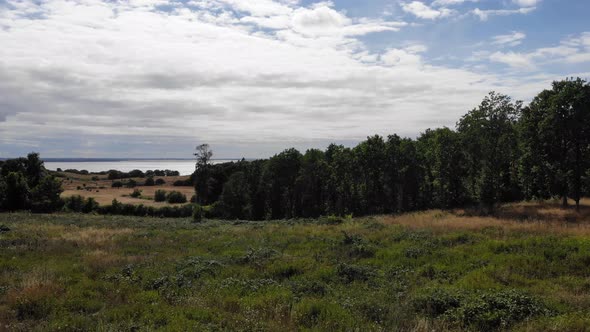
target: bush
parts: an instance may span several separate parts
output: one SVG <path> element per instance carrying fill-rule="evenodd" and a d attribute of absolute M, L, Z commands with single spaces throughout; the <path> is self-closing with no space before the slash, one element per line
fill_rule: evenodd
<path fill-rule="evenodd" d="M 142 191 L 138 189 L 134 189 L 134 190 L 130 195 L 130 197 L 137 198 L 141 197 L 142 193 Z"/>
<path fill-rule="evenodd" d="M 192 213 L 193 222 L 198 223 L 202 222 L 203 213 L 203 209 L 200 204 L 195 204 L 193 207 L 193 215 Z"/>
<path fill-rule="evenodd" d="M 164 179 L 160 178 L 159 178 L 155 180 L 155 185 L 163 185 L 167 182 Z"/>
<path fill-rule="evenodd" d="M 154 181 L 153 177 L 148 177 L 145 182 L 144 185 L 145 186 L 153 186 L 155 185 L 155 181 Z"/>
<path fill-rule="evenodd" d="M 543 303 L 532 297 L 516 290 L 506 290 L 498 292 L 465 294 L 457 291 L 438 288 L 416 298 L 413 302 L 415 310 L 433 318 L 440 317 L 457 325 L 483 331 L 504 330 L 515 324 L 535 316 L 546 315 L 550 312 Z"/>
<path fill-rule="evenodd" d="M 165 190 L 157 190 L 155 193 L 154 197 L 154 201 L 157 202 L 162 202 L 166 201 L 167 196 Z"/>
<path fill-rule="evenodd" d="M 185 203 L 187 202 L 187 198 L 186 197 L 183 193 L 176 191 L 172 191 L 167 194 L 166 199 L 168 203 L 173 204 L 181 203 Z"/>
<path fill-rule="evenodd" d="M 82 212 L 85 213 L 90 213 L 95 211 L 98 210 L 99 206 L 99 205 L 95 200 L 94 198 L 90 197 L 88 198 L 87 198 L 82 208 Z"/>
<path fill-rule="evenodd" d="M 129 180 L 125 183 L 125 186 L 128 188 L 133 188 L 137 186 L 137 182 L 135 180 L 131 179 Z"/>
<path fill-rule="evenodd" d="M 67 211 L 77 212 L 81 212 L 85 202 L 85 198 L 79 195 L 72 195 L 74 196 L 67 197 L 64 201 L 64 209 Z"/>
<path fill-rule="evenodd" d="M 113 188 L 119 188 L 123 187 L 123 183 L 120 181 L 114 181 L 111 186 Z"/>
<path fill-rule="evenodd" d="M 192 187 L 193 185 L 192 181 L 189 179 L 185 180 L 178 180 L 173 183 L 173 186 L 185 186 Z"/>

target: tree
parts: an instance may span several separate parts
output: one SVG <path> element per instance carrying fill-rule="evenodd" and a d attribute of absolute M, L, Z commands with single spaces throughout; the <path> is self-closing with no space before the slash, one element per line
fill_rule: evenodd
<path fill-rule="evenodd" d="M 519 194 L 517 177 L 518 171 L 517 159 L 518 153 L 516 123 L 521 111 L 522 105 L 520 101 L 514 102 L 508 96 L 491 92 L 482 102 L 479 106 L 463 116 L 457 125 L 458 131 L 461 135 L 461 143 L 464 147 L 467 164 L 468 189 L 473 200 L 481 202 L 488 208 L 493 208 L 496 203 L 517 199 Z"/>
<path fill-rule="evenodd" d="M 21 172 L 12 172 L 7 175 L 5 180 L 6 184 L 6 197 L 4 203 L 4 209 L 11 211 L 24 210 L 30 208 L 30 191 L 26 179 Z"/>
<path fill-rule="evenodd" d="M 208 144 L 202 144 L 197 146 L 194 155 L 196 158 L 196 164 L 194 176 L 195 182 L 195 189 L 197 197 L 199 203 L 205 205 L 211 202 L 209 200 L 210 185 L 209 187 L 210 173 L 210 161 L 213 155 L 213 152 L 210 148 Z"/>
<path fill-rule="evenodd" d="M 250 191 L 246 176 L 244 172 L 236 172 L 230 176 L 229 180 L 224 184 L 222 193 L 219 201 L 226 218 L 233 219 L 249 219 L 251 214 L 251 210 Z"/>
<path fill-rule="evenodd" d="M 295 209 L 295 215 L 302 217 L 318 217 L 326 212 L 326 184 L 329 174 L 328 166 L 325 160 L 324 152 L 316 149 L 309 149 L 301 159 L 301 167 L 295 185 L 295 198 L 296 202 Z"/>
<path fill-rule="evenodd" d="M 589 148 L 590 140 L 590 84 L 579 78 L 553 82 L 552 89 L 541 92 L 531 104 L 528 116 L 538 121 L 525 123 L 528 130 L 539 134 L 534 140 L 527 141 L 527 150 L 542 153 L 542 157 L 532 163 L 540 163 L 545 162 L 553 184 L 552 192 L 557 193 L 562 199 L 563 205 L 567 207 L 567 197 L 571 195 L 576 203 L 576 209 L 578 210 L 583 187 L 583 177 L 589 166 L 588 161 L 590 154 Z"/>
<path fill-rule="evenodd" d="M 463 184 L 464 172 L 464 155 L 461 146 L 461 140 L 459 134 L 445 127 L 439 129 L 431 130 L 429 129 L 419 137 L 418 142 L 421 158 L 421 162 L 425 171 L 426 176 L 422 190 L 427 198 L 428 207 L 446 208 L 450 208 L 458 206 L 464 203 L 464 195 L 465 189 Z"/>
<path fill-rule="evenodd" d="M 273 219 L 290 218 L 295 217 L 295 201 L 294 190 L 295 184 L 301 165 L 301 153 L 292 147 L 270 158 L 266 166 L 262 176 L 262 185 L 265 191 L 265 197 L 267 197 L 267 206 L 268 216 Z"/>
<path fill-rule="evenodd" d="M 43 177 L 45 177 L 46 170 L 45 172 L 44 162 L 40 158 L 38 153 L 33 152 L 28 154 L 26 164 L 26 172 L 25 174 L 27 178 L 29 187 L 32 188 L 38 185 Z"/>
<path fill-rule="evenodd" d="M 60 180 L 52 176 L 46 176 L 41 179 L 39 183 L 31 192 L 31 207 L 34 212 L 42 212 L 46 213 L 56 211 L 63 207 L 64 203 L 60 196 L 63 191 Z"/>

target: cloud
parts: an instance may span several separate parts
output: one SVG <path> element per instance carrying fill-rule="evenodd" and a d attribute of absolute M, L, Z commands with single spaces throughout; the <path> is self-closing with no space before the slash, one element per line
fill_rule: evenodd
<path fill-rule="evenodd" d="M 374 133 L 413 136 L 429 127 L 450 126 L 490 90 L 504 91 L 520 98 L 529 97 L 540 85 L 463 69 L 432 65 L 426 57 L 427 46 L 419 43 L 394 45 L 383 51 L 368 48 L 360 37 L 376 31 L 397 31 L 407 26 L 405 22 L 350 16 L 327 3 L 304 6 L 294 1 L 265 1 L 195 0 L 189 3 L 161 1 L 118 1 L 9 0 L 9 6 L 0 9 L 0 147 L 5 155 L 25 153 L 32 145 L 43 151 L 54 151 L 56 146 L 64 146 L 65 154 L 84 154 L 91 142 L 95 156 L 189 156 L 193 145 L 202 141 L 224 147 L 235 156 L 263 157 L 288 146 L 317 147 L 330 142 L 354 142 Z M 559 46 L 580 49 L 587 43 L 586 35 L 580 35 Z"/>
<path fill-rule="evenodd" d="M 494 62 L 497 62 L 505 64 L 517 69 L 534 69 L 535 67 L 530 56 L 525 54 L 510 52 L 505 53 L 503 52 L 495 52 L 489 56 L 489 59 Z"/>
<path fill-rule="evenodd" d="M 513 31 L 512 33 L 504 35 L 499 35 L 492 37 L 492 44 L 496 45 L 505 46 L 515 46 L 520 45 L 525 38 L 526 38 L 526 34 L 522 32 Z"/>
<path fill-rule="evenodd" d="M 432 2 L 432 6 L 447 6 L 458 5 L 462 4 L 466 2 L 479 2 L 479 0 L 436 0 Z"/>
<path fill-rule="evenodd" d="M 490 16 L 505 16 L 517 14 L 527 14 L 535 10 L 537 7 L 527 7 L 523 8 L 515 9 L 512 10 L 508 9 L 490 10 L 482 10 L 478 8 L 475 9 L 471 12 L 476 16 L 482 21 L 488 20 Z"/>
<path fill-rule="evenodd" d="M 550 64 L 576 64 L 590 62 L 590 32 L 584 32 L 575 37 L 567 38 L 563 40 L 557 46 L 537 48 L 531 51 L 522 53 L 510 52 L 496 52 L 489 54 L 485 52 L 481 52 L 473 55 L 488 56 L 490 61 L 495 62 L 502 63 L 516 69 L 532 70 L 538 68 L 539 65 Z M 511 35 L 499 36 L 494 37 L 496 43 L 503 45 L 518 42 L 522 39 L 516 32 Z"/>
<path fill-rule="evenodd" d="M 534 7 L 538 5 L 541 1 L 542 0 L 512 0 L 512 2 L 521 7 Z"/>
<path fill-rule="evenodd" d="M 407 3 L 402 3 L 401 6 L 403 11 L 410 13 L 419 18 L 426 19 L 431 19 L 431 20 L 445 17 L 450 16 L 453 12 L 452 10 L 445 8 L 435 9 L 430 7 L 422 2 L 418 1 L 414 1 Z"/>

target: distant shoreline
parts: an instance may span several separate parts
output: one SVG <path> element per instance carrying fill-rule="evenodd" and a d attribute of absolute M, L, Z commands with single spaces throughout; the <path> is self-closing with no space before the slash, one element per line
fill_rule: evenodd
<path fill-rule="evenodd" d="M 193 158 L 41 158 L 45 162 L 108 162 L 131 161 L 197 161 Z M 243 159 L 248 161 L 255 160 L 254 158 L 214 158 L 210 161 L 238 161 Z M 13 158 L 0 158 L 0 161 L 4 161 L 10 159 L 15 159 Z"/>

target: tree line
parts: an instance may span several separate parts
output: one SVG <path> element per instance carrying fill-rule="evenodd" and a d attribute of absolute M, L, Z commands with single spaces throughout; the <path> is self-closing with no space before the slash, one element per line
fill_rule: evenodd
<path fill-rule="evenodd" d="M 578 78 L 554 82 L 551 88 L 539 93 L 527 107 L 505 95 L 492 92 L 476 107 L 463 116 L 453 128 L 428 129 L 415 139 L 401 137 L 397 135 L 369 137 L 353 148 L 332 144 L 326 150 L 310 149 L 303 154 L 295 149 L 288 149 L 266 160 L 244 161 L 212 165 L 208 162 L 213 154 L 208 145 L 200 145 L 196 150 L 197 164 L 194 176 L 197 201 L 217 217 L 260 220 L 349 214 L 360 215 L 390 213 L 436 208 L 446 209 L 464 206 L 474 206 L 490 212 L 498 203 L 525 200 L 560 198 L 565 206 L 571 198 L 579 210 L 581 197 L 590 192 L 590 85 L 584 80 Z"/>
<path fill-rule="evenodd" d="M 197 158 L 196 169 L 190 180 L 195 185 L 198 215 L 215 218 L 262 220 L 292 218 L 313 218 L 325 215 L 360 215 L 402 212 L 434 208 L 448 209 L 456 207 L 473 206 L 489 212 L 499 203 L 525 200 L 561 198 L 563 205 L 568 205 L 568 198 L 573 199 L 579 210 L 581 197 L 590 193 L 590 84 L 579 78 L 554 82 L 551 88 L 539 93 L 527 107 L 505 95 L 492 92 L 476 107 L 459 119 L 455 128 L 428 129 L 415 139 L 395 135 L 370 137 L 351 148 L 333 143 L 324 150 L 310 149 L 303 154 L 292 147 L 268 159 L 211 164 L 212 152 L 208 145 L 199 145 L 195 154 Z M 49 212 L 80 204 L 64 202 L 61 198 L 61 182 L 45 169 L 38 153 L 31 153 L 27 157 L 0 161 L 0 211 L 29 210 L 36 212 Z M 112 207 L 103 207 L 104 213 L 133 212 L 131 207 L 121 207 L 114 202 Z M 166 211 L 165 215 L 187 215 L 188 208 L 181 213 Z M 81 204 L 95 211 L 95 202 Z M 125 177 L 131 174 L 113 173 L 113 177 Z M 148 215 L 159 215 L 161 211 L 149 211 Z M 139 215 L 146 212 L 140 209 L 132 213 Z"/>

